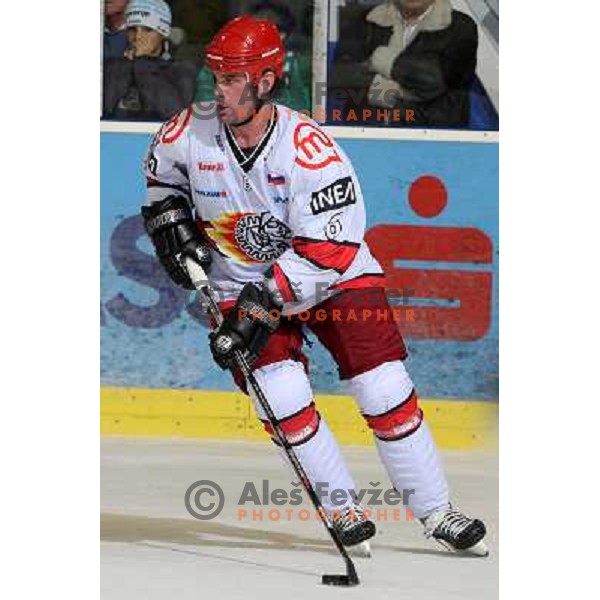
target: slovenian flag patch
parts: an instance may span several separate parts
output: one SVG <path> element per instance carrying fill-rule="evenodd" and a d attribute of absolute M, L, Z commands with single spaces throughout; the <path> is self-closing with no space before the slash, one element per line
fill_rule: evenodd
<path fill-rule="evenodd" d="M 285 176 L 281 175 L 276 175 L 268 174 L 268 184 L 271 185 L 283 185 L 287 182 Z"/>

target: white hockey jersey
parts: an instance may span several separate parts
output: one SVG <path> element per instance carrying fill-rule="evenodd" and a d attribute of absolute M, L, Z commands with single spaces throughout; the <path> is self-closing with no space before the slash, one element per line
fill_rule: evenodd
<path fill-rule="evenodd" d="M 245 283 L 261 281 L 269 269 L 270 285 L 276 284 L 285 303 L 284 309 L 294 314 L 317 304 L 341 289 L 383 285 L 383 272 L 364 241 L 365 211 L 361 189 L 353 168 L 343 150 L 313 121 L 281 105 L 274 105 L 273 117 L 263 139 L 248 156 L 239 148 L 230 130 L 217 119 L 200 115 L 192 105 L 164 124 L 153 140 L 144 164 L 148 205 L 172 195 L 182 195 L 194 206 L 198 224 L 210 244 L 213 261 L 208 276 L 223 301 L 235 300 Z"/>

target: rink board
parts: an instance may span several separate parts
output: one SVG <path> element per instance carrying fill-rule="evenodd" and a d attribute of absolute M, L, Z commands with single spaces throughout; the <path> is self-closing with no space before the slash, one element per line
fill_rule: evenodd
<path fill-rule="evenodd" d="M 237 392 L 102 387 L 101 392 L 101 431 L 102 435 L 214 438 L 253 441 L 268 441 L 269 437 L 256 417 L 249 398 Z M 439 446 L 445 449 L 495 449 L 497 442 L 497 407 L 496 403 L 434 400 L 421 400 L 421 405 Z M 372 435 L 351 396 L 316 395 L 316 404 L 339 441 L 345 444 L 372 445 Z"/>
<path fill-rule="evenodd" d="M 498 141 L 433 141 L 394 139 L 352 139 L 342 135 L 337 139 L 352 160 L 359 177 L 367 208 L 367 241 L 386 271 L 388 287 L 401 291 L 396 302 L 406 303 L 416 318 L 400 324 L 409 350 L 407 365 L 421 398 L 437 399 L 423 402 L 429 419 L 444 448 L 482 446 L 490 422 L 496 421 L 498 392 Z M 139 206 L 144 202 L 145 186 L 140 168 L 151 137 L 151 133 L 101 133 L 101 345 L 102 431 L 108 434 L 209 436 L 265 439 L 251 415 L 249 403 L 237 394 L 229 375 L 214 366 L 207 345 L 207 326 L 189 294 L 171 285 L 155 258 L 139 217 Z M 310 378 L 321 405 L 342 441 L 364 444 L 370 436 L 339 379 L 334 362 L 318 342 L 304 350 L 310 359 Z"/>

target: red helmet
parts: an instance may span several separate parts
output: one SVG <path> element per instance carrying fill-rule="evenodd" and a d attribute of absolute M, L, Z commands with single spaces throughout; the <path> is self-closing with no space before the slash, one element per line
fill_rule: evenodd
<path fill-rule="evenodd" d="M 283 76 L 283 67 L 285 55 L 285 50 L 280 33 L 276 25 L 267 19 L 257 19 L 249 15 L 245 15 L 231 20 L 218 31 L 206 48 L 206 63 L 210 71 L 227 73 L 244 72 L 249 74 L 251 81 L 255 83 L 266 70 L 272 70 L 280 80 Z"/>

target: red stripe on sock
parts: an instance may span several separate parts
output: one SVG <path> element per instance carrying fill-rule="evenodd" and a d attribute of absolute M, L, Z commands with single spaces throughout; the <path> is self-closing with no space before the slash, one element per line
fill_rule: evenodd
<path fill-rule="evenodd" d="M 414 390 L 407 400 L 395 408 L 382 415 L 375 416 L 365 415 L 364 416 L 370 428 L 376 431 L 381 432 L 387 431 L 401 425 L 409 420 L 416 414 L 419 409 L 417 396 Z"/>

